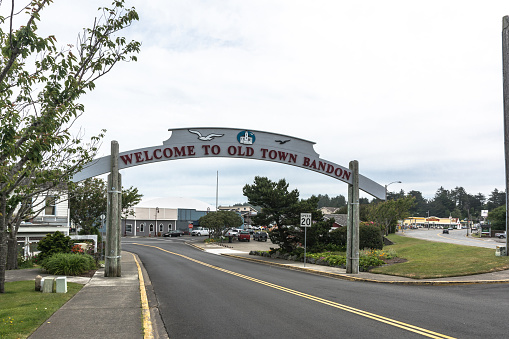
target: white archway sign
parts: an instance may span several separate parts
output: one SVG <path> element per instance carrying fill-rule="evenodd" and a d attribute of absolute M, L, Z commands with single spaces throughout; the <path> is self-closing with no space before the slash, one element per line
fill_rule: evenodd
<path fill-rule="evenodd" d="M 375 197 L 385 200 L 386 196 L 385 187 L 364 176 L 358 174 L 358 161 L 351 161 L 348 168 L 323 159 L 314 151 L 313 142 L 290 136 L 261 131 L 230 128 L 220 128 L 206 127 L 202 128 L 191 128 L 169 129 L 172 133 L 170 138 L 161 145 L 149 147 L 118 153 L 118 145 L 116 141 L 112 142 L 112 155 L 96 159 L 84 166 L 83 170 L 73 177 L 73 181 L 77 182 L 92 177 L 111 172 L 108 187 L 108 196 L 113 198 L 108 203 L 109 208 L 113 206 L 118 209 L 121 186 L 118 170 L 140 165 L 164 161 L 194 158 L 220 157 L 250 159 L 275 162 L 299 167 L 326 175 L 349 184 L 348 229 L 347 273 L 358 273 L 358 211 L 359 189 Z M 106 257 L 108 266 L 108 256 L 120 265 L 120 251 L 119 240 L 116 240 Z M 117 218 L 109 215 L 109 219 Z M 113 273 L 113 277 L 121 274 Z"/>
<path fill-rule="evenodd" d="M 161 145 L 127 151 L 119 154 L 119 170 L 135 166 L 164 161 L 194 158 L 221 157 L 233 158 L 252 159 L 275 162 L 299 167 L 326 175 L 352 185 L 352 173 L 350 169 L 320 158 L 313 148 L 314 142 L 290 136 L 260 131 L 229 128 L 186 128 L 169 130 L 173 135 Z M 111 155 L 96 159 L 86 165 L 84 169 L 72 178 L 75 182 L 107 173 L 111 171 Z M 359 175 L 359 188 L 365 192 L 380 199 L 385 199 L 385 187 L 364 176 Z"/>

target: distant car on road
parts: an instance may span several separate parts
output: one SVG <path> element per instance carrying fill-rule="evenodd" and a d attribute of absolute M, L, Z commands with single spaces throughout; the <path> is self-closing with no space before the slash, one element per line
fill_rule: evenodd
<path fill-rule="evenodd" d="M 246 230 L 243 230 L 239 232 L 238 236 L 238 240 L 241 241 L 247 241 L 249 242 L 251 237 L 250 232 Z"/>
<path fill-rule="evenodd" d="M 168 232 L 163 234 L 163 237 L 179 237 L 184 235 L 184 232 L 180 230 L 172 230 Z"/>
<path fill-rule="evenodd" d="M 254 233 L 254 235 L 253 239 L 256 241 L 267 241 L 268 237 L 268 235 L 267 233 L 263 231 L 259 231 L 259 232 Z"/>
<path fill-rule="evenodd" d="M 443 230 L 443 234 L 449 234 L 449 229 L 448 228 L 444 228 Z"/>

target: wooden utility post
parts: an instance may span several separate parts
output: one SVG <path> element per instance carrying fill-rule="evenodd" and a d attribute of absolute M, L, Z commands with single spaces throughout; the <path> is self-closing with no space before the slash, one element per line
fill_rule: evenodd
<path fill-rule="evenodd" d="M 105 257 L 105 277 L 121 277 L 121 255 L 120 234 L 121 212 L 121 195 L 122 189 L 118 163 L 119 153 L 119 145 L 117 141 L 111 141 L 111 172 L 108 176 L 107 197 L 107 225 Z"/>
<path fill-rule="evenodd" d="M 505 157 L 505 168 L 506 190 L 506 211 L 509 211 L 509 201 L 508 197 L 509 187 L 509 16 L 503 16 L 502 42 L 503 62 L 503 80 L 504 124 L 504 135 Z M 509 222 L 509 213 L 506 213 L 506 233 L 507 233 Z M 506 237 L 506 253 L 509 246 L 509 237 Z"/>
<path fill-rule="evenodd" d="M 359 201 L 359 170 L 358 161 L 354 160 L 349 163 L 349 168 L 352 173 L 352 184 L 348 184 L 348 210 L 347 233 L 347 252 L 346 273 L 357 274 L 359 273 L 359 208 L 360 210 Z"/>

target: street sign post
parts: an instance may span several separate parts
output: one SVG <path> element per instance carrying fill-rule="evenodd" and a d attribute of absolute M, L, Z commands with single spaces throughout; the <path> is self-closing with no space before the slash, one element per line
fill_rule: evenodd
<path fill-rule="evenodd" d="M 305 228 L 305 234 L 304 253 L 304 268 L 306 264 L 306 260 L 307 234 L 307 228 L 310 227 L 311 227 L 311 213 L 301 213 L 300 216 L 300 226 Z"/>

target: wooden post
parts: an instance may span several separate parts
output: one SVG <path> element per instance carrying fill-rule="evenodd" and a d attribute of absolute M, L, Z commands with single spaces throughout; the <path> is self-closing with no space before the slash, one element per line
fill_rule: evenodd
<path fill-rule="evenodd" d="M 107 197 L 107 225 L 105 257 L 105 277 L 121 277 L 121 255 L 120 235 L 121 213 L 121 192 L 122 188 L 121 183 L 121 178 L 119 172 L 118 162 L 119 154 L 119 145 L 117 141 L 111 141 L 111 172 L 108 176 Z"/>
<path fill-rule="evenodd" d="M 346 273 L 357 274 L 359 273 L 359 208 L 360 210 L 359 201 L 359 170 L 358 161 L 355 160 L 350 162 L 349 167 L 352 172 L 352 184 L 348 184 L 348 210 L 347 233 L 347 252 Z"/>
<path fill-rule="evenodd" d="M 504 136 L 505 158 L 505 168 L 506 190 L 506 211 L 509 211 L 509 201 L 508 197 L 509 187 L 509 16 L 503 16 L 502 42 L 503 64 L 503 92 L 504 114 Z M 507 233 L 509 222 L 509 213 L 506 213 L 506 233 Z M 509 248 L 509 237 L 506 237 L 506 249 Z"/>

